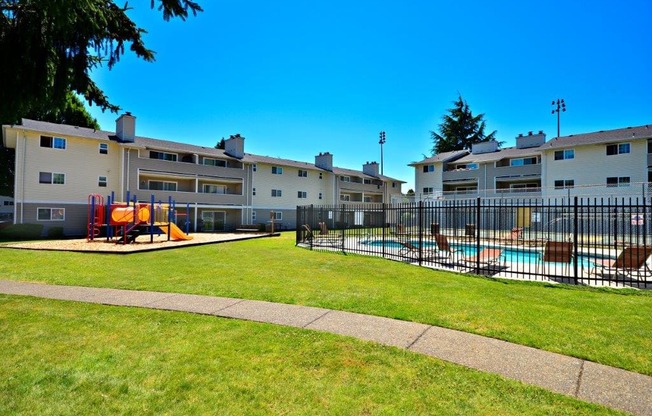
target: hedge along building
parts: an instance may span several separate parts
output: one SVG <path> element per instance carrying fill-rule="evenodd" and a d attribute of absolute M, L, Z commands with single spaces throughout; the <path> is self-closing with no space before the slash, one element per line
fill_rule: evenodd
<path fill-rule="evenodd" d="M 44 228 L 63 227 L 64 235 L 83 235 L 86 231 L 88 194 L 108 195 L 113 192 L 117 201 L 136 196 L 139 201 L 149 201 L 152 194 L 156 201 L 166 202 L 170 196 L 176 203 L 178 214 L 185 214 L 195 231 L 229 231 L 241 224 L 265 224 L 270 221 L 270 211 L 281 228 L 294 228 L 296 205 L 389 202 L 392 196 L 400 194 L 403 181 L 379 175 L 376 162 L 364 164 L 363 172 L 333 167 L 331 153 L 319 153 L 314 164 L 244 153 L 244 138 L 237 135 L 225 141 L 225 150 L 136 136 L 136 118 L 127 112 L 117 119 L 115 132 L 23 119 L 20 125 L 3 125 L 3 138 L 5 146 L 16 149 L 14 193 L 14 224 L 42 224 Z"/>

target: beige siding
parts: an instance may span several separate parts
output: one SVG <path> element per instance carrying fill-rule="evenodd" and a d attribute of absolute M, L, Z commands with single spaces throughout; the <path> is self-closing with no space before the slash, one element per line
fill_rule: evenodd
<path fill-rule="evenodd" d="M 256 189 L 256 195 L 252 197 L 252 205 L 254 209 L 259 208 L 295 209 L 297 205 L 325 204 L 332 193 L 330 173 L 322 172 L 322 179 L 319 179 L 320 170 L 304 169 L 308 171 L 307 177 L 298 177 L 299 169 L 295 167 L 257 163 L 256 172 L 253 173 L 252 187 Z M 272 166 L 279 166 L 283 168 L 283 174 L 272 174 Z M 282 197 L 272 197 L 272 189 L 282 190 Z M 307 198 L 298 198 L 298 191 L 307 192 Z M 319 193 L 322 193 L 322 200 L 319 199 Z"/>
<path fill-rule="evenodd" d="M 567 191 L 562 189 L 554 190 L 555 180 L 573 179 L 575 188 L 590 185 L 602 185 L 587 191 L 597 196 L 607 196 L 624 192 L 631 193 L 635 182 L 647 182 L 647 140 L 630 141 L 630 153 L 606 156 L 606 144 L 578 146 L 574 148 L 575 152 L 574 159 L 564 160 L 554 160 L 554 150 L 546 151 L 543 158 L 545 179 L 544 177 L 545 197 L 566 196 Z M 608 177 L 630 177 L 631 186 L 626 189 L 605 187 Z"/>
<path fill-rule="evenodd" d="M 432 187 L 434 192 L 442 191 L 442 178 L 443 164 L 439 162 L 440 163 L 433 163 L 435 166 L 433 172 L 423 172 L 423 165 L 419 165 L 415 166 L 415 187 L 414 191 L 417 195 L 423 193 L 423 189 Z"/>
<path fill-rule="evenodd" d="M 59 149 L 40 147 L 40 135 L 29 132 L 22 135 L 24 140 L 19 140 L 19 148 L 17 153 L 18 177 L 23 174 L 24 188 L 21 183 L 17 188 L 17 195 L 26 202 L 47 201 L 58 201 L 74 203 L 86 203 L 89 194 L 98 193 L 105 195 L 120 184 L 119 145 L 113 142 L 73 137 L 66 137 L 66 149 Z M 65 173 L 65 184 L 39 184 L 39 172 Z M 108 143 L 108 154 L 99 154 L 99 143 Z M 101 176 L 105 176 L 107 180 L 107 187 L 100 187 L 97 180 Z"/>

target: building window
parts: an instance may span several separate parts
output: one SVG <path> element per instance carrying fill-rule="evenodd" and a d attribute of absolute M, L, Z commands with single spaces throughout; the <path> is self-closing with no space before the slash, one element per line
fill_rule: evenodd
<path fill-rule="evenodd" d="M 554 151 L 554 160 L 565 160 L 574 159 L 574 149 L 567 149 L 565 150 Z"/>
<path fill-rule="evenodd" d="M 460 164 L 456 165 L 456 169 L 467 170 L 477 170 L 478 168 L 478 164 L 476 163 L 469 163 L 467 164 Z"/>
<path fill-rule="evenodd" d="M 282 213 L 283 212 L 277 211 L 276 211 L 272 214 L 274 214 L 273 219 L 276 221 L 282 221 L 283 218 Z"/>
<path fill-rule="evenodd" d="M 426 194 L 434 193 L 434 188 L 432 187 L 424 187 L 423 189 L 423 193 Z"/>
<path fill-rule="evenodd" d="M 175 182 L 157 181 L 148 181 L 148 189 L 151 190 L 173 191 L 177 191 L 177 183 Z"/>
<path fill-rule="evenodd" d="M 65 184 L 65 174 L 61 173 L 39 172 L 39 183 L 44 184 Z"/>
<path fill-rule="evenodd" d="M 324 195 L 320 192 L 318 196 L 319 200 L 322 200 L 323 196 Z"/>
<path fill-rule="evenodd" d="M 162 152 L 154 151 L 150 151 L 150 159 L 156 159 L 170 161 L 176 162 L 177 160 L 177 154 Z"/>
<path fill-rule="evenodd" d="M 203 193 L 224 194 L 226 194 L 226 186 L 224 185 L 210 184 L 203 184 Z"/>
<path fill-rule="evenodd" d="M 425 173 L 434 172 L 435 168 L 436 167 L 432 164 L 430 165 L 424 165 L 423 168 L 423 172 Z"/>
<path fill-rule="evenodd" d="M 258 165 L 254 164 L 252 166 L 252 171 L 255 172 L 257 171 L 257 166 Z"/>
<path fill-rule="evenodd" d="M 283 169 L 282 167 L 272 166 L 272 174 L 279 174 L 277 175 L 283 174 Z"/>
<path fill-rule="evenodd" d="M 282 197 L 282 190 L 272 189 L 271 192 L 271 196 L 274 197 Z"/>
<path fill-rule="evenodd" d="M 209 158 L 204 158 L 203 160 L 203 164 L 206 165 L 211 166 L 222 167 L 226 167 L 226 161 L 222 160 L 213 159 Z"/>
<path fill-rule="evenodd" d="M 322 177 L 322 172 L 320 172 L 319 175 L 319 179 L 322 179 L 323 175 Z"/>
<path fill-rule="evenodd" d="M 569 189 L 574 187 L 574 180 L 555 180 L 554 183 L 555 189 Z"/>
<path fill-rule="evenodd" d="M 307 177 L 308 175 L 308 174 L 307 170 L 303 170 L 299 169 L 298 172 L 298 176 L 301 177 Z"/>
<path fill-rule="evenodd" d="M 530 157 L 526 158 L 510 159 L 510 166 L 518 166 L 533 165 L 538 164 L 538 162 L 537 157 Z"/>
<path fill-rule="evenodd" d="M 340 201 L 350 201 L 350 195 L 346 194 L 341 194 L 340 197 Z"/>
<path fill-rule="evenodd" d="M 40 146 L 42 147 L 60 149 L 66 149 L 66 139 L 57 137 L 45 136 L 40 136 Z"/>
<path fill-rule="evenodd" d="M 611 155 L 626 154 L 630 153 L 630 143 L 622 143 L 618 144 L 611 144 L 606 146 L 606 155 Z"/>
<path fill-rule="evenodd" d="M 351 178 L 348 176 L 341 176 L 340 179 L 343 182 L 351 182 Z"/>
<path fill-rule="evenodd" d="M 256 211 L 252 211 L 252 217 L 251 215 L 252 223 L 254 223 L 256 222 Z"/>
<path fill-rule="evenodd" d="M 99 146 L 99 153 L 102 154 L 108 154 L 108 144 L 106 143 L 100 143 Z"/>
<path fill-rule="evenodd" d="M 298 198 L 307 198 L 307 192 L 303 191 L 298 191 Z"/>
<path fill-rule="evenodd" d="M 255 196 L 256 194 L 256 188 L 252 188 L 252 195 Z"/>
<path fill-rule="evenodd" d="M 608 177 L 607 180 L 607 187 L 625 187 L 630 185 L 630 177 Z"/>
<path fill-rule="evenodd" d="M 396 182 L 392 182 L 392 188 L 396 188 L 397 187 L 397 183 Z"/>
<path fill-rule="evenodd" d="M 98 186 L 101 187 L 107 187 L 107 177 L 105 176 L 99 176 L 98 179 Z"/>
<path fill-rule="evenodd" d="M 65 221 L 65 208 L 37 208 L 37 221 Z"/>

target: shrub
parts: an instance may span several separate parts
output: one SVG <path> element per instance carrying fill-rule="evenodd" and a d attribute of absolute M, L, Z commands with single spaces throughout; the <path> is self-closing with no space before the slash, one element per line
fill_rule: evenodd
<path fill-rule="evenodd" d="M 14 224 L 0 230 L 0 240 L 10 241 L 21 240 L 32 240 L 41 238 L 42 235 L 43 225 L 37 224 Z"/>

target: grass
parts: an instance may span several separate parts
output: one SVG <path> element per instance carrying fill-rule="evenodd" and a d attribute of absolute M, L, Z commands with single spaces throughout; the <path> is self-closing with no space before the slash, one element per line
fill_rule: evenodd
<path fill-rule="evenodd" d="M 493 375 L 482 373 L 402 350 L 329 334 L 264 324 L 173 312 L 107 306 L 0 295 L 0 414 L 24 415 L 133 414 L 143 415 L 180 414 L 260 415 L 265 414 L 374 414 L 401 415 L 406 414 L 595 415 L 620 413 Z"/>
<path fill-rule="evenodd" d="M 430 270 L 377 258 L 313 252 L 293 246 L 293 233 L 284 233 L 282 237 L 121 256 L 93 254 L 0 250 L 0 276 L 10 279 L 61 284 L 189 293 L 262 300 L 323 307 L 389 317 L 458 329 L 581 358 L 645 374 L 652 375 L 652 294 L 648 292 L 629 290 L 620 291 L 526 282 L 504 281 Z"/>

